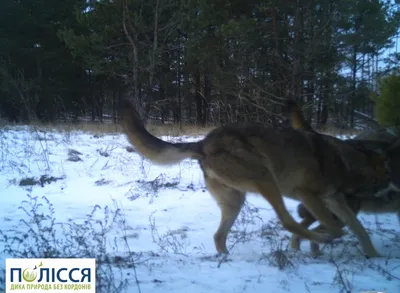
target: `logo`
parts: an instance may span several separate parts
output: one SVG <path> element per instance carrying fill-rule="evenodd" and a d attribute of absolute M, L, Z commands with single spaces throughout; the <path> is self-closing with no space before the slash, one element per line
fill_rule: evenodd
<path fill-rule="evenodd" d="M 60 259 L 51 258 L 47 259 L 6 259 L 6 293 L 11 292 L 17 293 L 24 292 L 32 292 L 36 293 L 43 292 L 57 292 L 70 293 L 74 292 L 91 293 L 95 293 L 95 259 L 72 259 L 74 258 Z"/>

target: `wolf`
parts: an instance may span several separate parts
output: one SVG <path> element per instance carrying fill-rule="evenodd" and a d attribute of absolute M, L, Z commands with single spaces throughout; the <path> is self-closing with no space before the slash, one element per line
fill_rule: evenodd
<path fill-rule="evenodd" d="M 226 246 L 227 236 L 245 201 L 246 192 L 258 193 L 269 202 L 286 230 L 303 238 L 319 243 L 327 243 L 343 235 L 343 230 L 333 216 L 332 212 L 340 218 L 344 218 L 359 240 L 365 254 L 371 257 L 379 256 L 365 230 L 347 204 L 342 192 L 354 192 L 365 187 L 375 188 L 388 185 L 388 176 L 385 166 L 385 157 L 380 154 L 380 150 L 375 152 L 376 144 L 360 141 L 355 146 L 349 145 L 338 139 L 330 136 L 291 128 L 273 128 L 257 124 L 234 124 L 217 127 L 206 135 L 204 139 L 197 142 L 183 143 L 171 143 L 161 140 L 148 132 L 131 102 L 124 100 L 121 109 L 121 125 L 129 141 L 137 152 L 154 163 L 164 165 L 175 164 L 187 158 L 197 160 L 203 173 L 207 188 L 221 210 L 220 224 L 214 235 L 214 244 L 218 253 L 227 254 L 228 250 Z M 312 231 L 295 221 L 284 204 L 283 195 L 301 201 L 325 228 L 325 232 Z M 323 153 L 318 148 L 323 148 Z"/>
<path fill-rule="evenodd" d="M 346 200 L 348 205 L 356 215 L 360 211 L 368 213 L 380 214 L 383 213 L 396 213 L 400 224 L 400 189 L 391 181 L 388 187 L 379 190 L 373 189 L 367 189 L 357 193 L 346 194 Z M 353 140 L 367 140 L 386 143 L 393 145 L 392 156 L 395 159 L 390 163 L 394 165 L 396 161 L 395 148 L 398 148 L 397 141 L 399 137 L 385 130 L 373 132 L 364 132 L 356 136 Z M 306 120 L 298 104 L 293 101 L 287 101 L 287 110 L 289 114 L 291 127 L 298 130 L 302 130 L 317 133 Z M 297 213 L 302 220 L 300 224 L 307 228 L 317 221 L 316 219 L 304 204 L 300 203 L 297 208 Z M 291 240 L 290 247 L 299 250 L 300 246 L 301 237 L 297 235 L 293 234 Z M 312 255 L 319 255 L 320 252 L 318 243 L 312 242 L 310 244 Z M 313 231 L 323 231 L 324 227 L 320 225 Z M 335 219 L 339 221 L 342 228 L 345 224 L 335 215 Z M 393 169 L 390 177 L 397 177 Z M 350 141 L 344 141 L 351 144 L 354 142 Z"/>

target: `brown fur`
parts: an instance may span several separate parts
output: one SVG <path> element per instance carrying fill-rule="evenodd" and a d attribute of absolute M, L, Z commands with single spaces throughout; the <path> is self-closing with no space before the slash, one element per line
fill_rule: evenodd
<path fill-rule="evenodd" d="M 341 205 L 342 190 L 357 190 L 367 185 L 373 187 L 387 184 L 387 174 L 377 174 L 365 154 L 333 137 L 305 131 L 299 131 L 289 128 L 276 129 L 258 125 L 230 125 L 219 127 L 210 132 L 203 140 L 195 143 L 169 143 L 156 138 L 146 130 L 133 106 L 127 101 L 122 110 L 122 124 L 130 142 L 143 156 L 157 164 L 174 164 L 186 158 L 191 158 L 199 161 L 209 191 L 221 209 L 221 219 L 219 227 L 214 236 L 215 245 L 218 253 L 228 253 L 226 242 L 227 236 L 242 206 L 247 192 L 259 193 L 270 203 L 285 228 L 289 231 L 304 238 L 320 243 L 331 241 L 333 237 L 341 237 L 343 231 L 333 217 L 330 210 L 337 214 L 337 206 Z M 309 230 L 295 221 L 288 211 L 283 200 L 283 195 L 300 200 L 326 228 L 330 235 Z M 355 224 L 357 230 L 356 233 L 366 254 L 372 257 L 378 255 L 367 234 Z M 324 148 L 317 158 L 318 148 Z M 323 159 L 324 163 L 322 168 L 319 159 Z M 329 202 L 328 209 L 324 203 L 325 200 Z M 342 218 L 342 214 L 337 215 Z"/>
<path fill-rule="evenodd" d="M 397 212 L 400 222 L 400 198 L 399 189 L 391 183 L 388 188 L 382 188 L 377 194 L 375 189 L 367 188 L 354 193 L 347 194 L 343 201 L 343 205 L 345 209 L 349 208 L 355 215 L 360 211 L 375 213 Z M 370 154 L 368 160 L 371 164 L 376 166 L 375 169 L 377 173 L 387 172 L 383 167 L 382 161 L 386 159 L 386 156 L 369 153 L 370 146 L 376 143 L 381 144 L 381 148 L 388 148 L 387 145 L 392 145 L 392 155 L 398 151 L 395 149 L 397 138 L 386 132 L 381 131 L 379 132 L 366 132 L 359 135 L 353 140 L 346 140 L 345 142 L 359 149 L 367 146 L 365 150 Z M 315 133 L 317 132 L 307 123 L 299 106 L 294 101 L 289 101 L 287 105 L 291 124 L 294 129 L 303 130 Z M 306 208 L 304 204 L 299 204 L 298 209 L 298 215 L 302 218 L 301 225 L 307 228 L 315 222 L 316 220 L 310 211 Z M 296 249 L 300 249 L 300 244 L 301 236 L 292 234 L 291 247 Z M 311 242 L 311 250 L 313 254 L 319 254 L 319 246 L 316 242 Z M 347 217 L 340 220 L 335 215 L 335 219 L 341 223 L 341 227 L 345 226 L 343 222 L 349 222 Z M 313 230 L 316 231 L 323 231 L 323 224 Z M 363 144 L 365 141 L 369 142 Z"/>

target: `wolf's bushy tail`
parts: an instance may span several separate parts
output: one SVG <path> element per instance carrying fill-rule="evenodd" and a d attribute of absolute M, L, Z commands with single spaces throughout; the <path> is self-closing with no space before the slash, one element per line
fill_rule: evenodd
<path fill-rule="evenodd" d="M 201 142 L 189 143 L 170 143 L 162 140 L 149 133 L 145 128 L 136 109 L 130 101 L 124 100 L 121 104 L 121 111 L 122 119 L 121 124 L 130 142 L 136 150 L 139 153 L 154 163 L 162 165 L 168 165 L 177 163 L 187 158 L 199 158 L 202 156 L 201 147 Z"/>

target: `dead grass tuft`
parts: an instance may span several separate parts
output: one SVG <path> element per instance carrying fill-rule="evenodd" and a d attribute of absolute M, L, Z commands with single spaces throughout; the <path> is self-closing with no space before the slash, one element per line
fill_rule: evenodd
<path fill-rule="evenodd" d="M 213 129 L 215 128 L 215 126 L 203 127 L 198 125 L 182 124 L 184 125 L 172 124 L 157 125 L 155 124 L 148 124 L 146 127 L 150 133 L 159 136 L 163 135 L 168 136 L 180 136 L 185 135 L 198 136 L 205 135 Z"/>
<path fill-rule="evenodd" d="M 95 135 L 110 134 L 123 133 L 122 128 L 119 124 L 91 122 L 69 123 L 49 123 L 45 124 L 39 122 L 29 123 L 29 126 L 37 127 L 39 130 L 46 131 L 60 131 L 68 133 L 76 131 L 81 131 Z M 175 124 L 171 123 L 165 124 L 158 124 L 150 123 L 145 126 L 149 132 L 157 136 L 170 136 L 175 137 L 184 135 L 193 136 L 203 136 L 218 126 L 208 126 L 204 127 L 196 124 Z M 317 129 L 318 132 L 334 136 L 351 136 L 356 135 L 362 132 L 362 129 L 342 129 L 331 126 L 326 126 L 323 128 Z M 0 129 L 6 129 L 12 125 L 17 125 L 15 124 L 8 124 L 0 122 Z"/>
<path fill-rule="evenodd" d="M 119 124 L 107 123 L 92 123 L 88 122 L 76 123 L 52 123 L 46 124 L 37 122 L 35 123 L 30 123 L 28 126 L 34 127 L 41 131 L 56 131 L 68 133 L 80 131 L 96 135 L 110 134 L 123 133 L 122 128 Z M 185 124 L 181 125 L 175 124 L 166 124 L 162 125 L 158 124 L 149 124 L 145 126 L 149 132 L 157 136 L 179 136 L 186 135 L 197 136 L 204 135 L 211 131 L 214 127 L 204 127 L 197 125 L 193 125 Z M 7 129 L 13 126 L 22 126 L 22 124 L 8 124 L 2 123 L 0 125 L 0 129 Z"/>
<path fill-rule="evenodd" d="M 107 123 L 97 123 L 84 122 L 76 124 L 70 123 L 44 124 L 34 124 L 41 129 L 46 130 L 56 130 L 64 132 L 68 132 L 81 131 L 93 134 L 109 134 L 118 133 L 122 132 L 122 128 L 119 124 Z"/>

